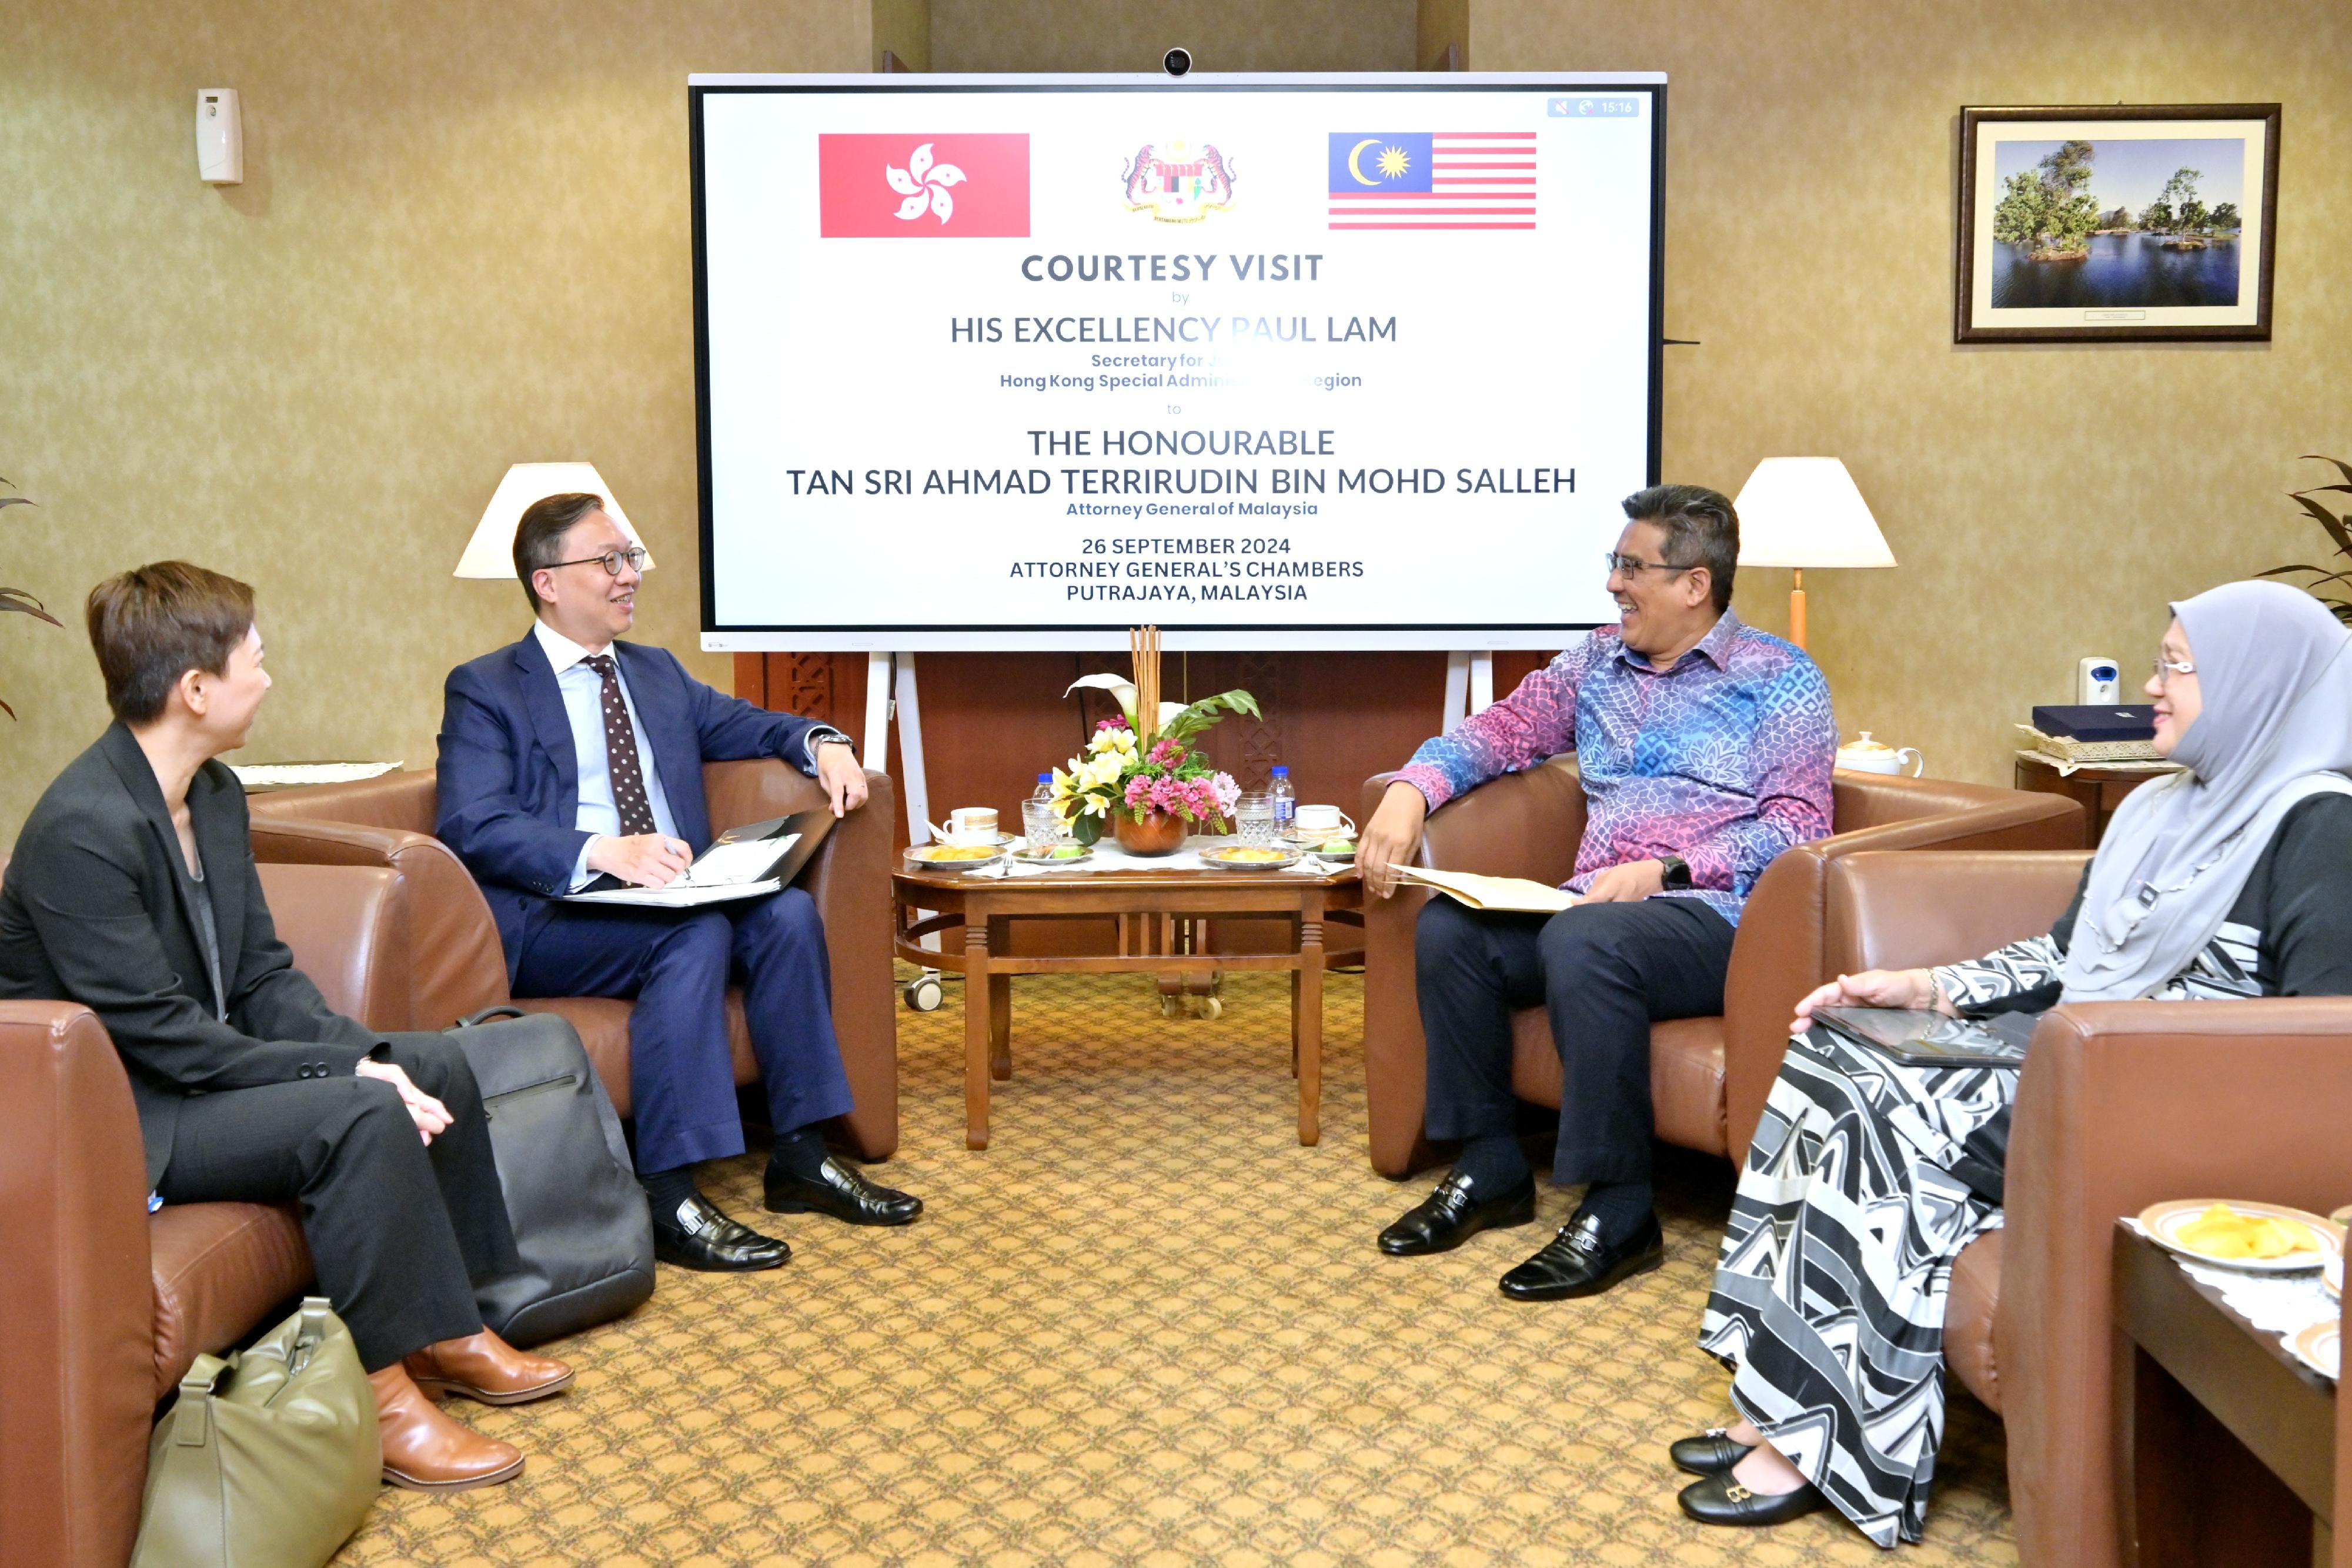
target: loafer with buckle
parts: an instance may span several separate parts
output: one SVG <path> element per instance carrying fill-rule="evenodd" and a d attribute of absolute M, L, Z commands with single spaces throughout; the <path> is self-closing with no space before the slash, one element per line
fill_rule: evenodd
<path fill-rule="evenodd" d="M 1662 1230 L 1654 1213 L 1626 1242 L 1613 1248 L 1602 1242 L 1599 1218 L 1580 1212 L 1536 1254 L 1501 1277 L 1499 1288 L 1504 1295 L 1517 1301 L 1541 1301 L 1583 1297 L 1602 1292 L 1628 1277 L 1659 1268 L 1664 1260 Z"/>
<path fill-rule="evenodd" d="M 1782 1495 L 1758 1493 L 1726 1472 L 1707 1477 L 1686 1487 L 1677 1496 L 1681 1507 L 1688 1516 L 1705 1524 L 1730 1526 L 1766 1526 L 1790 1521 L 1829 1506 L 1826 1497 L 1810 1482 Z"/>
<path fill-rule="evenodd" d="M 923 1202 L 911 1195 L 871 1182 L 859 1172 L 829 1155 L 822 1162 L 817 1178 L 801 1177 L 771 1163 L 765 1173 L 764 1191 L 766 1209 L 781 1213 L 816 1212 L 854 1226 L 905 1226 L 922 1213 Z"/>
<path fill-rule="evenodd" d="M 1535 1218 L 1536 1195 L 1532 1175 L 1504 1195 L 1484 1203 L 1475 1201 L 1468 1176 L 1454 1172 L 1442 1180 L 1427 1197 L 1381 1231 L 1377 1239 L 1380 1250 L 1391 1256 L 1427 1255 L 1453 1249 L 1481 1230 L 1529 1224 Z"/>
<path fill-rule="evenodd" d="M 655 1213 L 653 1219 L 656 1255 L 658 1260 L 701 1272 L 754 1271 L 780 1267 L 790 1259 L 790 1249 L 783 1241 L 759 1234 L 722 1213 L 698 1193 L 680 1204 L 674 1214 Z"/>
<path fill-rule="evenodd" d="M 1677 1439 L 1669 1448 L 1669 1458 L 1678 1469 L 1694 1475 L 1706 1476 L 1728 1471 L 1753 1448 L 1753 1445 L 1740 1444 L 1727 1437 L 1727 1428 L 1716 1427 L 1698 1435 Z"/>

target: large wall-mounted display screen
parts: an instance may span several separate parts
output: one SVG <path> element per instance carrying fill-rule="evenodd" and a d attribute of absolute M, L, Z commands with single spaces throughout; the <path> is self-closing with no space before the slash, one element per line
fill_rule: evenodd
<path fill-rule="evenodd" d="M 1573 631 L 1615 619 L 1600 559 L 1622 528 L 1620 499 L 1657 476 L 1664 77 L 694 77 L 690 79 L 705 647 L 814 651 L 1115 647 L 1123 626 L 1158 623 L 1170 648 L 1557 647 Z"/>

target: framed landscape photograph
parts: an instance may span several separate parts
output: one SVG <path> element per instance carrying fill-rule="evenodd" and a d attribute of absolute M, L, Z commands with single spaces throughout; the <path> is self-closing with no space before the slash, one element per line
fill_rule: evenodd
<path fill-rule="evenodd" d="M 2270 339 L 2280 105 L 2231 105 L 1964 108 L 1961 112 L 1956 252 L 1955 341 L 2036 341 L 2261 340 Z"/>

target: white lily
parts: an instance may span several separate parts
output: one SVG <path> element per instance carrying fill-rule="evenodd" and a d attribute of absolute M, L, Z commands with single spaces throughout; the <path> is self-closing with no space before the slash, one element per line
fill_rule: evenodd
<path fill-rule="evenodd" d="M 1065 697 L 1082 688 L 1102 690 L 1111 693 L 1118 703 L 1130 731 L 1137 727 L 1138 690 L 1131 681 L 1110 673 L 1100 673 L 1081 677 L 1066 689 Z M 1164 700 L 1160 703 L 1156 729 L 1163 729 L 1178 715 L 1183 713 L 1186 704 Z"/>

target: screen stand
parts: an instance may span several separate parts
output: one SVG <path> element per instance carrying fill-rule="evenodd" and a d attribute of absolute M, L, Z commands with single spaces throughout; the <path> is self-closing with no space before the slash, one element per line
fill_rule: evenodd
<path fill-rule="evenodd" d="M 1449 731 L 1468 716 L 1483 711 L 1494 704 L 1493 653 L 1487 650 L 1449 652 L 1442 731 Z"/>
<path fill-rule="evenodd" d="M 870 767 L 887 767 L 889 725 L 894 716 L 898 723 L 909 845 L 921 845 L 932 838 L 929 814 L 928 789 L 913 653 L 874 652 L 868 654 L 866 713 L 863 750 Z M 927 969 L 916 985 L 932 981 L 930 1007 L 936 1007 L 938 971 Z M 940 946 L 937 932 L 922 937 L 922 946 L 935 949 Z M 908 988 L 908 1005 L 915 1005 L 915 987 Z M 917 916 L 927 917 L 932 911 L 918 910 Z"/>

